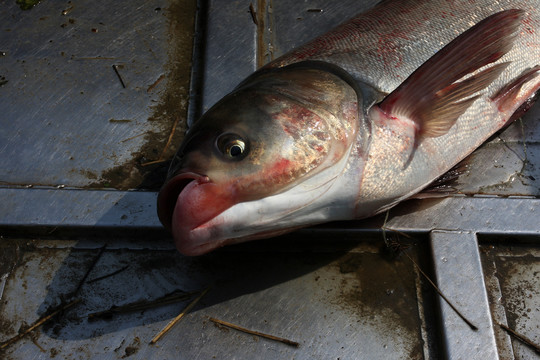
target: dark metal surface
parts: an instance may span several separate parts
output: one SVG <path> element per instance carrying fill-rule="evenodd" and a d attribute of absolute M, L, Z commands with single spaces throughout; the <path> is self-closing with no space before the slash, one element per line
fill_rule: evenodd
<path fill-rule="evenodd" d="M 98 3 L 90 1 L 66 2 L 42 2 L 30 10 L 22 11 L 14 0 L 2 4 L 0 42 L 4 56 L 0 57 L 0 75 L 4 79 L 0 88 L 0 165 L 1 171 L 0 186 L 37 186 L 81 188 L 107 188 L 126 189 L 140 187 L 153 168 L 144 164 L 157 159 L 164 147 L 177 117 L 184 117 L 178 121 L 178 136 L 185 130 L 185 116 L 193 28 L 194 2 L 140 1 L 131 2 Z"/>
<path fill-rule="evenodd" d="M 301 251 L 283 252 L 279 249 L 267 251 L 231 252 L 190 259 L 181 256 L 173 250 L 129 249 L 113 244 L 105 250 L 75 297 L 83 299 L 82 303 L 42 329 L 39 333 L 18 342 L 3 352 L 10 359 L 47 358 L 53 354 L 58 358 L 122 358 L 131 350 L 133 358 L 192 359 L 226 358 L 309 359 L 345 358 L 372 359 L 402 358 L 421 359 L 433 344 L 427 331 L 421 331 L 432 324 L 433 311 L 415 304 L 430 301 L 414 267 L 406 258 L 389 260 L 379 254 L 378 244 L 363 243 L 321 252 Z M 5 339 L 17 334 L 19 325 L 34 322 L 48 308 L 56 305 L 76 288 L 97 255 L 100 243 L 82 243 L 53 241 L 28 243 L 21 241 L 9 242 L 20 255 L 18 265 L 11 273 L 3 295 L 1 338 Z M 195 291 L 210 285 L 211 289 L 194 311 L 154 345 L 149 345 L 150 340 L 186 305 L 187 301 L 148 310 L 116 315 L 111 318 L 88 320 L 87 314 L 140 300 L 156 299 L 174 290 Z M 298 348 L 219 328 L 209 322 L 208 317 L 214 317 L 299 342 Z M 128 265 L 127 269 L 113 276 L 96 282 L 92 280 Z M 43 354 L 31 338 L 44 349 Z"/>

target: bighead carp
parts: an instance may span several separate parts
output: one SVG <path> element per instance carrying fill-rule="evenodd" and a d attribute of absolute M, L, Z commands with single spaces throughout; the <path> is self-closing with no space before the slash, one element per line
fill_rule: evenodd
<path fill-rule="evenodd" d="M 171 165 L 169 176 L 158 197 L 158 213 L 161 221 L 172 233 L 179 251 L 188 255 L 202 254 L 227 244 L 277 235 L 303 227 L 330 221 L 363 218 L 382 212 L 419 192 L 459 162 L 528 107 L 540 85 L 540 3 L 536 0 L 472 0 L 452 1 L 393 0 L 384 2 L 327 33 L 271 62 L 246 79 L 201 117 L 188 132 Z"/>

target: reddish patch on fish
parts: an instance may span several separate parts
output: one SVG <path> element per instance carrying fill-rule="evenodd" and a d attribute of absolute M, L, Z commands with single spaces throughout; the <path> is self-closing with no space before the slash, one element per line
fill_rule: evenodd
<path fill-rule="evenodd" d="M 317 129 L 321 127 L 322 119 L 311 111 L 303 106 L 297 105 L 292 105 L 284 109 L 274 115 L 274 117 L 279 119 L 283 126 L 284 131 L 294 139 L 298 139 L 305 133 L 306 129 Z"/>
<path fill-rule="evenodd" d="M 530 15 L 529 15 L 523 19 L 522 20 L 522 24 L 525 26 L 521 27 L 529 34 L 535 34 L 533 22 Z"/>
<path fill-rule="evenodd" d="M 271 165 L 268 171 L 268 175 L 273 178 L 278 178 L 282 177 L 287 174 L 291 172 L 292 165 L 291 161 L 287 159 L 281 159 L 272 165 Z"/>
<path fill-rule="evenodd" d="M 408 40 L 409 39 L 403 31 L 398 29 L 395 29 L 388 33 L 381 34 L 378 40 L 378 53 L 380 56 L 386 69 L 393 67 L 397 68 L 401 66 L 403 62 L 403 60 L 400 50 L 399 52 L 400 45 L 398 39 Z"/>
<path fill-rule="evenodd" d="M 272 193 L 282 188 L 291 182 L 300 174 L 304 172 L 304 164 L 296 163 L 288 159 L 282 158 L 266 167 L 262 172 L 255 173 L 244 177 L 233 185 L 238 195 L 238 200 L 241 202 L 253 200 L 260 197 L 260 194 Z"/>

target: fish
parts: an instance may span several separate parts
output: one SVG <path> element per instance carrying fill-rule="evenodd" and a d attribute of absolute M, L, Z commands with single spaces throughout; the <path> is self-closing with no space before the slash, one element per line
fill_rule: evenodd
<path fill-rule="evenodd" d="M 378 214 L 419 193 L 465 158 L 496 132 L 506 126 L 531 107 L 540 86 L 540 3 L 536 0 L 384 0 L 373 8 L 352 18 L 330 31 L 266 64 L 248 77 L 198 119 L 188 131 L 171 163 L 167 179 L 157 197 L 158 216 L 163 225 L 171 232 L 178 250 L 188 256 L 201 255 L 226 245 L 275 236 L 301 228 L 331 221 L 367 218 Z"/>

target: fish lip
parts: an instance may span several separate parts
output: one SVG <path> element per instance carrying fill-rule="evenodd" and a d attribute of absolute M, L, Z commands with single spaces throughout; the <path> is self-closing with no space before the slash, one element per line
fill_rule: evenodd
<path fill-rule="evenodd" d="M 158 217 L 160 221 L 167 230 L 171 232 L 172 226 L 172 219 L 178 196 L 193 180 L 200 184 L 211 182 L 207 176 L 188 170 L 179 170 L 163 185 L 159 192 L 157 202 L 157 207 Z"/>

